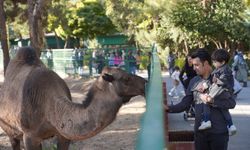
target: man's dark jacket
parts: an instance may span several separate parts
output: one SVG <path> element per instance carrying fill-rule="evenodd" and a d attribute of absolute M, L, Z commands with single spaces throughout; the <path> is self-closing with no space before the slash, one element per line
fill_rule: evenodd
<path fill-rule="evenodd" d="M 213 104 L 211 104 L 211 107 L 210 112 L 211 110 L 210 118 L 212 126 L 212 128 L 203 131 L 199 131 L 198 128 L 200 126 L 202 117 L 202 110 L 203 108 L 201 104 L 202 102 L 200 98 L 199 97 L 200 93 L 198 91 L 194 90 L 199 83 L 202 82 L 210 82 L 211 84 L 211 77 L 207 80 L 202 79 L 200 76 L 196 76 L 191 80 L 187 90 L 186 96 L 183 98 L 181 102 L 175 105 L 169 106 L 169 112 L 172 113 L 177 113 L 182 112 L 187 109 L 191 105 L 194 100 L 195 102 L 195 122 L 194 131 L 197 132 L 219 133 L 226 133 L 228 132 L 227 123 L 221 111 L 221 109 L 231 109 L 235 107 L 236 103 L 230 92 L 226 91 L 224 91 L 219 95 L 215 97 L 214 98 Z"/>

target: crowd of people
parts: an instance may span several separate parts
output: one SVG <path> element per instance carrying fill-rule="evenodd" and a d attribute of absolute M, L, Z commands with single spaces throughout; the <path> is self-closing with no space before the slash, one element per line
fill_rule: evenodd
<path fill-rule="evenodd" d="M 105 54 L 103 51 L 95 51 L 92 56 L 94 65 L 93 65 L 96 69 L 97 73 L 100 73 L 102 69 L 105 65 L 107 65 L 111 67 L 116 66 L 114 67 L 126 68 L 130 74 L 136 74 L 136 72 L 140 70 L 141 57 L 141 53 L 138 49 L 135 54 L 134 51 L 131 50 L 126 53 L 123 49 L 122 51 L 111 51 Z"/>
<path fill-rule="evenodd" d="M 73 74 L 79 74 L 81 77 L 83 74 L 83 70 L 85 65 L 86 65 L 92 69 L 93 67 L 95 71 L 95 73 L 100 74 L 104 66 L 117 67 L 119 67 L 123 69 L 128 71 L 131 74 L 136 74 L 136 72 L 140 71 L 142 57 L 141 54 L 142 52 L 139 50 L 112 50 L 106 51 L 99 49 L 100 50 L 88 51 L 78 48 L 74 48 L 71 53 L 71 61 L 67 66 L 68 72 L 66 73 Z M 54 69 L 54 63 L 53 53 L 52 49 L 49 49 L 43 53 L 43 59 L 47 60 L 46 64 L 50 69 Z"/>
<path fill-rule="evenodd" d="M 237 133 L 237 129 L 233 122 L 229 110 L 234 108 L 236 104 L 235 98 L 235 91 L 236 93 L 235 85 L 239 86 L 239 82 L 243 82 L 243 87 L 247 87 L 247 75 L 248 67 L 241 51 L 235 51 L 232 66 L 229 65 L 230 55 L 225 49 L 214 50 L 211 56 L 206 49 L 197 49 L 192 55 L 188 55 L 184 65 L 181 69 L 175 65 L 176 56 L 172 53 L 170 53 L 167 59 L 170 76 L 173 81 L 173 88 L 169 91 L 169 96 L 175 96 L 179 94 L 177 88 L 182 84 L 185 91 L 185 95 L 178 104 L 164 105 L 166 111 L 170 113 L 177 113 L 189 110 L 190 106 L 195 108 L 194 116 L 195 120 L 194 132 L 195 140 L 195 150 L 227 150 L 229 137 Z"/>

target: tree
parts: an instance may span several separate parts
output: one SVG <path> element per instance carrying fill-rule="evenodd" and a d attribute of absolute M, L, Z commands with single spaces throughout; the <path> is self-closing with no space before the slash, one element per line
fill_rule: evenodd
<path fill-rule="evenodd" d="M 27 0 L 28 6 L 28 14 L 29 18 L 28 19 L 29 29 L 30 35 L 31 45 L 36 51 L 39 57 L 41 53 L 41 50 L 44 46 L 44 33 L 43 28 L 44 30 L 43 23 L 44 23 L 43 20 L 45 20 L 47 16 L 46 10 L 47 6 L 51 1 L 52 0 Z"/>
<path fill-rule="evenodd" d="M 69 46 L 67 41 L 72 37 L 73 37 L 72 33 L 72 29 L 69 27 L 68 22 L 69 18 L 68 17 L 71 12 L 72 7 L 73 8 L 76 9 L 76 5 L 78 5 L 71 2 L 72 1 L 64 0 L 53 0 L 48 10 L 48 15 L 46 32 L 54 32 L 56 37 L 57 43 L 58 46 L 58 36 L 64 40 L 66 41 L 65 46 L 63 47 L 67 48 Z"/>
<path fill-rule="evenodd" d="M 136 35 L 138 31 L 142 31 L 140 28 L 139 24 L 143 23 L 143 28 L 145 23 L 146 24 L 148 25 L 152 22 L 148 20 L 151 18 L 147 18 L 147 14 L 143 11 L 144 1 L 142 0 L 122 0 L 118 1 L 114 0 L 106 0 L 104 4 L 106 9 L 106 13 L 109 18 L 111 19 L 113 24 L 114 24 L 118 31 L 123 33 L 129 36 L 130 38 L 130 42 L 134 44 L 136 44 L 134 40 L 138 38 Z M 149 39 L 144 39 L 144 41 L 147 41 Z M 140 35 L 144 35 L 144 31 L 143 33 Z M 145 44 L 147 43 L 142 43 Z"/>
<path fill-rule="evenodd" d="M 243 42 L 243 37 L 248 39 L 247 35 L 245 34 L 247 29 L 243 26 L 242 21 L 241 13 L 244 12 L 244 6 L 241 0 L 210 1 L 206 1 L 206 7 L 204 7 L 204 3 L 200 3 L 199 1 L 195 0 L 190 1 L 186 0 L 182 0 L 174 9 L 173 7 L 173 12 L 171 16 L 171 20 L 175 26 L 181 28 L 181 29 L 190 33 L 192 33 L 188 35 L 196 35 L 197 37 L 196 43 L 201 42 L 201 45 L 210 45 L 212 42 L 218 48 L 233 48 L 235 44 L 239 41 Z"/>
<path fill-rule="evenodd" d="M 83 5 L 76 10 L 75 16 L 72 16 L 73 20 L 69 22 L 69 26 L 73 28 L 73 35 L 77 37 L 81 37 L 85 39 L 92 39 L 99 35 L 104 35 L 111 34 L 115 32 L 116 32 L 115 28 L 110 19 L 106 16 L 105 11 L 105 10 L 102 5 L 98 2 L 83 2 Z"/>
<path fill-rule="evenodd" d="M 248 7 L 249 5 L 250 7 L 250 0 L 244 0 L 244 1 Z"/>
<path fill-rule="evenodd" d="M 1 43 L 3 51 L 3 55 L 4 69 L 4 74 L 6 69 L 10 59 L 9 54 L 8 47 L 7 36 L 6 21 L 6 17 L 4 9 L 4 0 L 0 0 L 0 24 L 1 36 L 0 34 L 1 38 Z"/>
<path fill-rule="evenodd" d="M 83 40 L 92 39 L 100 35 L 106 35 L 114 33 L 117 31 L 111 21 L 105 13 L 105 10 L 101 2 L 95 0 L 89 1 L 75 1 L 75 2 L 64 0 L 57 2 L 52 2 L 52 6 L 49 10 L 48 23 L 47 31 L 53 31 L 59 36 L 67 41 L 69 39 L 81 39 Z"/>
<path fill-rule="evenodd" d="M 7 3 L 9 1 L 6 1 L 7 4 L 5 5 L 7 18 L 7 22 L 9 29 L 9 35 L 8 35 L 10 40 L 13 39 L 23 39 L 24 36 L 28 36 L 29 34 L 28 17 L 28 13 L 27 8 L 28 8 L 27 4 L 27 0 L 26 2 L 23 1 L 22 3 L 15 1 L 15 3 L 11 2 Z"/>

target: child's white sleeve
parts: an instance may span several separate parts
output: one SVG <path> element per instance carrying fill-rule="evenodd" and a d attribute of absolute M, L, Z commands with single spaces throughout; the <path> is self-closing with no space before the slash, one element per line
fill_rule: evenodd
<path fill-rule="evenodd" d="M 174 71 L 171 77 L 172 79 L 180 81 L 179 80 L 179 73 L 175 71 Z"/>

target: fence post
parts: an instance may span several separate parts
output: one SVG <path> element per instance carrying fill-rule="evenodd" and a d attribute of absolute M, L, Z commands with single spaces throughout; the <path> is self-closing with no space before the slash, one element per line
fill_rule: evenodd
<path fill-rule="evenodd" d="M 154 45 L 152 49 L 151 66 L 150 65 L 151 70 L 150 74 L 150 78 L 148 82 L 146 94 L 146 109 L 145 113 L 144 113 L 140 124 L 141 128 L 137 139 L 136 150 L 161 150 L 165 149 L 166 150 L 165 139 L 164 122 L 163 99 L 163 88 L 162 83 L 161 70 L 160 61 L 158 55 L 157 56 L 156 46 Z"/>

